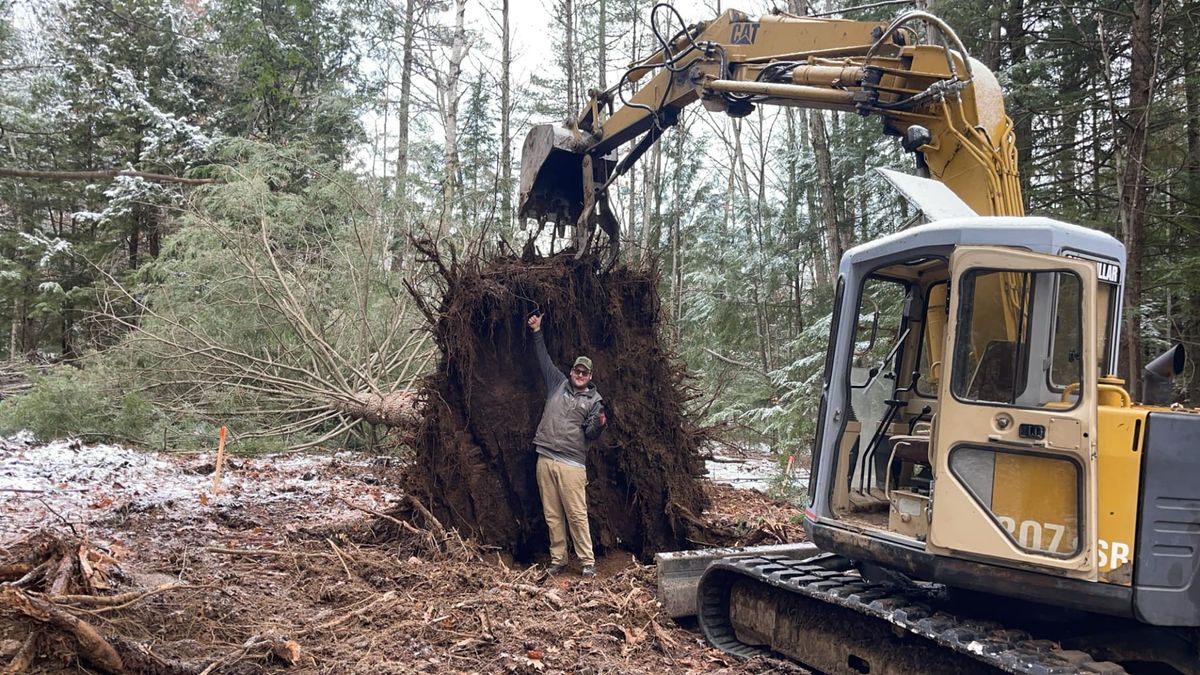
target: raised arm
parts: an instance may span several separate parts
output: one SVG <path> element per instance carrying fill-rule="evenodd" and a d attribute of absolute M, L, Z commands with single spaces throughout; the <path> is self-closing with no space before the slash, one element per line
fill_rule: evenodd
<path fill-rule="evenodd" d="M 560 386 L 567 378 L 553 363 L 548 353 L 541 328 L 542 315 L 536 314 L 529 317 L 527 324 L 534 333 L 535 343 L 535 351 L 540 369 L 548 392 L 554 388 Z"/>

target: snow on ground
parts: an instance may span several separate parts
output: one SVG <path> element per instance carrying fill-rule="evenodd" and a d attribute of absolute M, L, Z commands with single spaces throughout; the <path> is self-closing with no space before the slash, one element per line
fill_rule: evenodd
<path fill-rule="evenodd" d="M 773 481 L 776 480 L 782 470 L 766 447 L 754 445 L 743 448 L 734 448 L 722 445 L 713 448 L 713 459 L 706 461 L 708 476 L 712 482 L 728 484 L 739 489 L 750 489 L 766 492 Z M 791 475 L 791 480 L 807 484 L 809 472 L 805 469 L 794 468 Z"/>
<path fill-rule="evenodd" d="M 343 498 L 366 508 L 381 509 L 401 495 L 397 487 L 375 475 L 377 458 L 343 451 L 332 455 L 288 454 L 250 458 L 226 456 L 218 494 L 213 495 L 215 453 L 163 454 L 104 444 L 86 444 L 70 440 L 39 444 L 28 433 L 0 440 L 0 546 L 52 522 L 77 526 L 103 526 L 135 513 L 164 509 L 183 520 L 203 521 L 207 511 L 244 512 L 291 511 L 300 525 L 305 520 L 307 507 L 320 502 L 327 518 L 330 504 L 346 514 L 364 515 L 341 502 Z"/>
<path fill-rule="evenodd" d="M 219 494 L 213 495 L 215 452 L 163 454 L 106 444 L 86 444 L 70 440 L 39 444 L 29 433 L 0 439 L 0 546 L 48 524 L 70 525 L 95 533 L 112 533 L 128 526 L 127 521 L 138 514 L 154 512 L 169 516 L 182 527 L 213 528 L 212 522 L 245 525 L 282 521 L 288 530 L 329 524 L 330 518 L 361 518 L 363 514 L 344 502 L 382 511 L 403 495 L 393 474 L 398 472 L 379 457 L 347 452 L 331 454 L 281 454 L 249 458 L 233 456 L 225 458 Z M 765 492 L 781 470 L 765 447 L 733 448 L 715 448 L 714 458 L 706 463 L 711 481 L 741 489 Z M 267 545 L 288 533 L 264 532 L 262 544 Z M 792 480 L 807 482 L 807 471 L 794 470 Z"/>

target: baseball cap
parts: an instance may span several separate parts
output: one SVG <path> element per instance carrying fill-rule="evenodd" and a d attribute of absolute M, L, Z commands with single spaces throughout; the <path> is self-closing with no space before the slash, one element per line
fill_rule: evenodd
<path fill-rule="evenodd" d="M 581 366 L 585 368 L 590 371 L 593 369 L 593 364 L 591 359 L 585 356 L 579 356 L 575 361 L 572 367 Z"/>

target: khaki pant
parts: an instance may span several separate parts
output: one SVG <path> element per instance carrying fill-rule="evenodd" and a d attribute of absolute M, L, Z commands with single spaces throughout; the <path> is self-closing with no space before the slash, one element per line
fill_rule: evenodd
<path fill-rule="evenodd" d="M 537 462 L 536 476 L 550 539 L 551 565 L 567 565 L 566 535 L 568 527 L 575 552 L 582 565 L 591 565 L 595 563 L 588 521 L 586 494 L 586 469 L 572 466 L 540 456 Z"/>

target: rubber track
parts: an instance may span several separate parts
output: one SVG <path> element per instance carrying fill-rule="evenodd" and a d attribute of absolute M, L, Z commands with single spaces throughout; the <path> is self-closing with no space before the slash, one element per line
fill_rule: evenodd
<path fill-rule="evenodd" d="M 1125 669 L 1116 663 L 1095 661 L 1086 652 L 1061 650 L 1052 641 L 1035 639 L 1024 631 L 1008 629 L 994 622 L 960 618 L 935 609 L 895 587 L 868 583 L 854 571 L 831 571 L 822 567 L 783 557 L 762 556 L 731 560 L 719 560 L 711 564 L 701 580 L 698 592 L 698 621 L 710 644 L 742 659 L 760 655 L 780 656 L 765 648 L 744 644 L 737 639 L 730 622 L 729 591 L 733 577 L 746 577 L 782 590 L 840 606 L 882 620 L 1008 673 L 1035 675 L 1053 675 L 1079 673 L 1126 674 Z"/>

